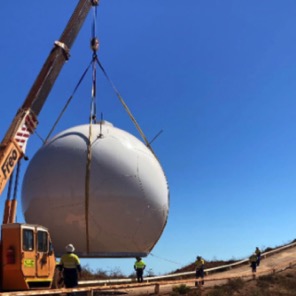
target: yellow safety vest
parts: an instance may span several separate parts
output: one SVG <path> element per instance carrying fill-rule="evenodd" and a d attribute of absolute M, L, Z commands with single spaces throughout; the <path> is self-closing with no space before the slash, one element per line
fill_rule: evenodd
<path fill-rule="evenodd" d="M 196 268 L 200 268 L 204 265 L 204 261 L 205 260 L 202 259 L 198 260 L 195 262 Z"/>
<path fill-rule="evenodd" d="M 79 264 L 80 266 L 80 261 L 78 256 L 76 254 L 70 253 L 66 253 L 68 254 L 65 254 L 61 257 L 60 264 L 61 265 L 65 268 L 70 269 L 76 269 Z"/>
<path fill-rule="evenodd" d="M 255 262 L 257 261 L 257 256 L 256 255 L 252 255 L 251 257 L 250 255 L 249 261 L 254 263 Z"/>
<path fill-rule="evenodd" d="M 144 262 L 142 260 L 140 261 L 136 261 L 134 265 L 135 268 L 138 269 L 142 269 L 146 266 Z"/>

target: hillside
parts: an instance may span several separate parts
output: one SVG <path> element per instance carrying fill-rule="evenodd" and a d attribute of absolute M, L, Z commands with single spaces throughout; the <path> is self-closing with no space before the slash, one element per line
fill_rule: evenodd
<path fill-rule="evenodd" d="M 225 284 L 212 287 L 206 287 L 201 291 L 195 288 L 190 288 L 186 291 L 188 295 L 218 296 L 233 296 L 237 295 L 242 296 L 287 296 L 296 295 L 296 266 L 285 270 L 271 275 L 264 275 L 260 276 L 255 280 L 249 280 L 245 281 L 239 278 L 230 280 Z M 183 289 L 178 285 L 176 290 L 166 295 L 175 295 L 182 294 L 179 292 Z M 184 287 L 183 290 L 186 290 Z"/>
<path fill-rule="evenodd" d="M 231 264 L 236 262 L 240 260 L 210 260 L 212 261 L 205 260 L 205 269 L 207 269 L 217 267 L 219 266 Z M 195 270 L 195 264 L 193 261 L 192 263 L 176 270 L 171 273 L 179 273 L 193 271 Z M 262 253 L 266 253 L 271 251 L 274 250 L 284 247 L 286 245 L 281 245 L 283 246 L 276 247 L 274 248 L 268 247 L 262 250 L 261 249 Z M 296 239 L 291 242 L 292 243 L 286 244 L 288 245 L 296 242 Z"/>
<path fill-rule="evenodd" d="M 283 249 L 281 247 L 270 252 L 266 252 L 272 250 L 269 248 L 264 252 L 271 255 L 265 256 L 257 270 L 255 278 L 253 277 L 248 264 L 246 264 L 218 273 L 209 275 L 205 277 L 205 285 L 200 288 L 196 288 L 191 282 L 173 286 L 171 292 L 168 292 L 161 295 L 177 295 L 185 293 L 187 295 L 221 296 L 230 296 L 234 295 L 247 296 L 281 296 L 296 295 L 296 246 L 293 244 L 291 248 Z M 190 264 L 181 270 L 185 272 L 194 269 L 194 265 Z M 209 262 L 208 265 L 212 265 L 219 264 L 219 262 Z"/>
<path fill-rule="evenodd" d="M 159 283 L 159 295 L 179 295 L 184 294 L 188 295 L 225 296 L 237 295 L 244 296 L 271 296 L 275 295 L 279 296 L 296 295 L 296 243 L 285 246 L 263 253 L 263 257 L 255 275 L 252 272 L 247 260 L 239 262 L 232 266 L 226 266 L 225 262 L 221 262 L 223 266 L 223 270 L 213 270 L 204 277 L 205 284 L 200 288 L 195 287 L 194 273 L 184 276 L 179 275 L 173 279 L 167 279 Z M 140 287 L 139 285 L 135 290 L 128 287 L 122 290 L 129 295 L 143 295 L 154 294 L 154 285 Z M 178 273 L 190 271 L 194 271 L 194 266 L 191 264 L 178 271 Z M 217 264 L 221 266 L 218 262 L 211 262 L 211 264 Z"/>

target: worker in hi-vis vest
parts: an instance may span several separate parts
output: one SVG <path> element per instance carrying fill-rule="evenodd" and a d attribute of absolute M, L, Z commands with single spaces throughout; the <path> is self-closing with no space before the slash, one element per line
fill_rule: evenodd
<path fill-rule="evenodd" d="M 257 263 L 256 263 L 258 267 L 260 265 L 261 257 L 261 252 L 259 248 L 257 246 L 255 252 L 257 256 Z"/>
<path fill-rule="evenodd" d="M 63 277 L 65 286 L 67 288 L 73 288 L 78 286 L 78 278 L 81 274 L 81 267 L 79 257 L 75 254 L 74 253 L 75 249 L 73 245 L 72 244 L 68 244 L 65 248 L 67 253 L 63 255 L 62 256 L 60 262 L 58 266 L 60 273 Z"/>
<path fill-rule="evenodd" d="M 137 281 L 139 282 L 143 282 L 143 272 L 146 266 L 146 265 L 143 260 L 139 257 L 136 257 L 136 261 L 134 265 L 134 268 L 136 272 L 137 277 Z"/>
<path fill-rule="evenodd" d="M 257 263 L 257 254 L 255 253 L 253 253 L 249 258 L 250 265 L 253 273 L 257 272 L 256 271 Z"/>
<path fill-rule="evenodd" d="M 205 262 L 202 258 L 201 256 L 197 256 L 195 263 L 196 271 L 196 276 L 197 280 L 199 278 L 203 279 L 201 281 L 197 281 L 195 282 L 195 286 L 198 286 L 199 284 L 204 285 L 204 266 Z"/>

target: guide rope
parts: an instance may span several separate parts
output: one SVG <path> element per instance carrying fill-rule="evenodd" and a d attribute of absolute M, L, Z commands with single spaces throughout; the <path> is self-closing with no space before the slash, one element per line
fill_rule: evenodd
<path fill-rule="evenodd" d="M 176 265 L 183 266 L 183 264 L 177 262 L 167 259 L 166 259 L 162 257 L 160 257 L 151 253 L 149 254 L 154 257 L 167 262 L 172 263 Z"/>

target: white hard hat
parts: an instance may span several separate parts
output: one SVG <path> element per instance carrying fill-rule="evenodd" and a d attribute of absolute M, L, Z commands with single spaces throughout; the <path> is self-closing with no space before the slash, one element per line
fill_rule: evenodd
<path fill-rule="evenodd" d="M 68 244 L 65 248 L 67 252 L 71 252 L 71 253 L 75 251 L 75 249 L 73 245 L 72 244 Z"/>

